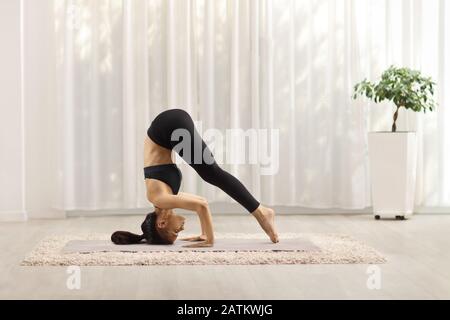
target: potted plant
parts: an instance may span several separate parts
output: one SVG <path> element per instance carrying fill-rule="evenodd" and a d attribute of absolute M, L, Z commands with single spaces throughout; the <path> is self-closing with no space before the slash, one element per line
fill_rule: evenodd
<path fill-rule="evenodd" d="M 392 66 L 383 73 L 379 82 L 375 83 L 365 80 L 355 85 L 353 98 L 357 99 L 361 95 L 376 103 L 380 103 L 384 101 L 390 101 L 397 107 L 393 117 L 393 123 L 391 132 L 369 132 L 369 157 L 372 188 L 372 198 L 374 214 L 377 220 L 382 217 L 399 219 L 403 220 L 413 214 L 416 179 L 417 142 L 416 133 L 407 131 L 397 132 L 397 120 L 401 108 L 418 112 L 434 111 L 436 104 L 434 97 L 435 82 L 429 77 L 424 77 L 420 72 L 406 68 L 399 68 Z"/>

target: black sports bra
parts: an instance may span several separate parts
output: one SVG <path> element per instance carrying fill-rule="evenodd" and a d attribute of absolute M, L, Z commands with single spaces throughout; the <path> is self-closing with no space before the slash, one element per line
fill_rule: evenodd
<path fill-rule="evenodd" d="M 174 164 L 163 164 L 161 165 L 157 165 L 146 167 L 144 169 L 144 175 L 146 179 L 155 179 L 163 182 L 170 186 L 172 190 L 173 194 L 178 194 L 181 184 L 182 176 L 181 172 L 178 167 Z"/>

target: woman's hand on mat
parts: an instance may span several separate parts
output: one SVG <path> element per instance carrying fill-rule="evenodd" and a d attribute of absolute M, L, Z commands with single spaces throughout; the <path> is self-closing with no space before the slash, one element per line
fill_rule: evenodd
<path fill-rule="evenodd" d="M 204 242 L 199 242 L 183 246 L 183 247 L 188 248 L 196 248 L 207 247 L 211 247 L 213 246 L 213 242 L 203 241 Z"/>
<path fill-rule="evenodd" d="M 194 242 L 201 241 L 206 241 L 207 239 L 206 235 L 202 234 L 203 235 L 197 236 L 186 237 L 179 240 L 186 241 L 190 241 Z"/>

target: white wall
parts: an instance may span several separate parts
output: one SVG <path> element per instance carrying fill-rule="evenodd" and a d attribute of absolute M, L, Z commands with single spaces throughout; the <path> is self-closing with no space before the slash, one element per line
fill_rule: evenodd
<path fill-rule="evenodd" d="M 57 141 L 58 109 L 56 105 L 55 82 L 56 74 L 54 39 L 48 35 L 54 34 L 53 1 L 27 1 L 24 11 L 25 63 L 25 74 L 24 78 L 25 96 L 26 156 L 26 207 L 29 218 L 53 218 L 64 217 L 64 212 L 54 208 L 57 198 L 57 160 L 56 145 Z"/>
<path fill-rule="evenodd" d="M 54 209 L 54 202 L 57 198 L 56 177 L 56 140 L 57 110 L 55 100 L 55 68 L 51 54 L 55 52 L 52 39 L 40 36 L 50 34 L 49 29 L 53 28 L 52 10 L 48 7 L 53 5 L 53 1 L 29 1 L 22 10 L 24 1 L 14 0 L 0 0 L 0 37 L 1 41 L 0 66 L 0 214 L 0 221 L 21 220 L 28 218 L 57 218 L 66 216 L 63 211 Z"/>
<path fill-rule="evenodd" d="M 9 220 L 21 220 L 25 219 L 24 169 L 23 118 L 21 95 L 21 48 L 20 1 L 14 0 L 2 0 L 0 3 L 0 37 L 1 41 L 0 62 L 0 156 L 0 221 Z"/>

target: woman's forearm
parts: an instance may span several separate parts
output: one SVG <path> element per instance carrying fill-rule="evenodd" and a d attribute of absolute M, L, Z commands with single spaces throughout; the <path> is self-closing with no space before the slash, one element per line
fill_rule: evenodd
<path fill-rule="evenodd" d="M 206 230 L 205 223 L 204 219 L 201 218 L 201 213 L 200 215 L 198 211 L 197 214 L 198 215 L 201 227 L 201 235 L 206 235 Z"/>
<path fill-rule="evenodd" d="M 186 194 L 173 195 L 169 195 L 165 194 L 156 196 L 152 196 L 152 194 L 148 194 L 149 201 L 153 203 L 157 207 L 164 209 L 168 209 L 179 208 L 194 211 L 198 214 L 200 221 L 202 232 L 207 238 L 206 242 L 213 243 L 214 241 L 214 236 L 212 224 L 212 219 L 210 210 L 207 202 L 205 198 L 200 197 L 196 197 Z"/>
<path fill-rule="evenodd" d="M 206 229 L 204 221 L 203 222 L 200 218 L 201 229 L 201 233 L 202 235 L 206 235 Z"/>
<path fill-rule="evenodd" d="M 208 206 L 203 206 L 197 210 L 198 215 L 200 220 L 202 231 L 202 235 L 203 233 L 206 237 L 206 242 L 211 244 L 214 243 L 214 232 L 212 224 L 212 217 Z"/>

